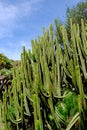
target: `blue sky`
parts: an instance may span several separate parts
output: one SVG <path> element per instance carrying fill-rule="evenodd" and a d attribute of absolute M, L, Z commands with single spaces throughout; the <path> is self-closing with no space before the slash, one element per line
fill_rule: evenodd
<path fill-rule="evenodd" d="M 16 59 L 20 59 L 20 55 L 22 51 L 22 46 L 26 46 L 26 49 L 31 49 L 31 40 L 36 38 L 39 36 L 37 35 L 42 35 L 42 27 L 48 28 L 50 24 L 50 23 L 54 23 L 54 19 L 57 18 L 61 21 L 65 21 L 66 15 L 66 11 L 67 7 L 71 7 L 70 8 L 78 3 L 79 2 L 84 0 L 0 0 L 0 53 L 3 53 L 8 57 L 15 60 Z"/>

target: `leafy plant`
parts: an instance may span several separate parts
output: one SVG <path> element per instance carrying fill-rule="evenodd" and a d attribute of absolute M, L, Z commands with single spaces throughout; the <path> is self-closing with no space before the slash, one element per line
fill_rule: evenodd
<path fill-rule="evenodd" d="M 0 54 L 0 69 L 5 68 L 9 69 L 12 68 L 12 60 L 11 60 L 4 55 L 2 54 Z"/>
<path fill-rule="evenodd" d="M 64 97 L 62 101 L 58 102 L 58 103 L 55 107 L 57 113 L 60 114 L 64 121 L 67 127 L 67 123 L 69 122 L 70 118 L 74 116 L 78 111 L 78 97 L 75 92 L 73 92 L 69 90 L 67 91 L 65 91 L 64 94 L 65 96 L 66 94 L 69 95 Z M 60 121 L 61 123 L 61 120 Z"/>

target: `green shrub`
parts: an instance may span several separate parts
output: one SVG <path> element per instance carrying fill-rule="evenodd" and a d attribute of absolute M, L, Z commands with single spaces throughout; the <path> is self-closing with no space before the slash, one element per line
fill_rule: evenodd
<path fill-rule="evenodd" d="M 11 60 L 4 55 L 2 54 L 0 54 L 0 69 L 5 68 L 9 69 L 12 68 L 12 60 Z"/>

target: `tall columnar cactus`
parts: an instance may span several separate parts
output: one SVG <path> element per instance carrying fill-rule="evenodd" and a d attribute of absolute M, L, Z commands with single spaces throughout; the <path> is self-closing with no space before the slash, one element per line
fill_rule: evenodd
<path fill-rule="evenodd" d="M 56 27 L 56 31 L 55 32 L 51 23 L 49 30 L 43 30 L 43 36 L 39 36 L 37 40 L 32 40 L 32 50 L 30 50 L 26 51 L 25 47 L 23 47 L 23 51 L 21 55 L 21 63 L 17 67 L 13 69 L 13 75 L 12 88 L 8 89 L 8 91 L 5 91 L 3 97 L 3 102 L 2 102 L 4 110 L 3 117 L 5 125 L 5 128 L 8 130 L 13 123 L 15 125 L 11 128 L 15 128 L 16 130 L 20 130 L 24 129 L 28 130 L 45 130 L 50 129 L 48 130 L 63 129 L 70 130 L 71 128 L 75 129 L 76 127 L 75 123 L 80 122 L 79 125 L 78 129 L 85 130 L 86 128 L 85 124 L 87 120 L 86 116 L 87 108 L 86 100 L 87 96 L 87 91 L 86 87 L 87 81 L 87 29 L 87 25 L 84 25 L 83 19 L 82 21 L 81 19 L 82 27 L 82 32 L 78 31 L 80 30 L 78 24 L 72 24 L 72 19 L 70 23 L 71 25 L 71 41 L 68 37 L 67 31 L 64 26 L 59 26 L 57 20 L 55 20 Z M 63 112 L 58 111 L 57 105 L 60 104 L 61 108 L 63 108 L 63 111 L 68 110 L 68 105 L 66 110 L 66 107 L 65 109 L 66 104 L 63 103 L 67 96 L 69 99 L 69 97 L 71 93 L 65 93 L 66 89 L 67 90 L 71 91 L 77 95 L 78 99 L 78 105 L 74 115 L 73 115 L 72 120 L 69 112 L 68 114 L 67 121 L 62 115 Z M 9 124 L 8 122 L 10 122 L 10 126 Z"/>

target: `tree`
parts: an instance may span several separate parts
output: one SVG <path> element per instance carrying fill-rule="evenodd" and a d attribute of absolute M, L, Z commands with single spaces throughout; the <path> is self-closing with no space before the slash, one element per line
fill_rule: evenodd
<path fill-rule="evenodd" d="M 84 1 L 86 2 L 79 2 L 77 5 L 70 9 L 71 8 L 67 8 L 66 14 L 67 16 L 66 23 L 66 27 L 68 31 L 69 34 L 70 32 L 70 17 L 72 19 L 73 23 L 77 23 L 76 24 L 78 23 L 80 27 L 81 25 L 81 19 L 83 19 L 86 24 L 87 22 L 87 0 Z"/>

